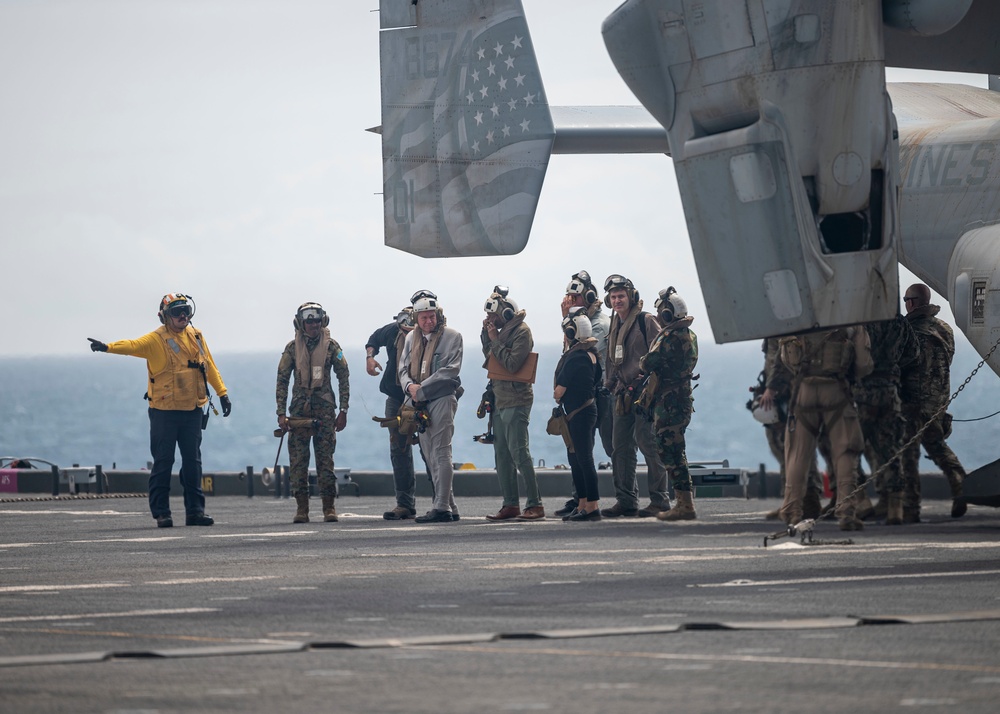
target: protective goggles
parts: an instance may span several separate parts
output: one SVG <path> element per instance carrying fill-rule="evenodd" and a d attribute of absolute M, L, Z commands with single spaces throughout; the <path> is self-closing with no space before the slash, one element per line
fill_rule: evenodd
<path fill-rule="evenodd" d="M 509 293 L 509 289 L 507 286 L 499 285 L 495 285 L 493 289 L 493 293 L 498 295 L 501 297 L 507 297 Z"/>
<path fill-rule="evenodd" d="M 630 289 L 632 286 L 631 281 L 623 276 L 618 274 L 613 274 L 606 279 L 604 287 L 605 292 L 609 292 L 614 289 Z"/>
<path fill-rule="evenodd" d="M 415 302 L 420 299 L 427 298 L 436 301 L 438 298 L 436 294 L 429 290 L 419 290 L 413 294 L 410 299 L 411 304 Z"/>
<path fill-rule="evenodd" d="M 167 307 L 167 311 L 168 315 L 175 318 L 184 317 L 190 318 L 192 311 L 191 306 L 185 303 L 180 304 L 175 304 Z"/>
<path fill-rule="evenodd" d="M 586 285 L 592 285 L 592 280 L 588 272 L 584 270 L 582 270 L 572 276 L 573 281 L 578 281 Z"/>
<path fill-rule="evenodd" d="M 321 322 L 324 316 L 324 312 L 316 308 L 308 308 L 300 311 L 300 317 L 305 324 Z"/>

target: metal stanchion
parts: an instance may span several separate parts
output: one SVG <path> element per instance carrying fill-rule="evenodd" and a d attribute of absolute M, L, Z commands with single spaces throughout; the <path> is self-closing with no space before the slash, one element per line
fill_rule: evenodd
<path fill-rule="evenodd" d="M 254 474 L 252 466 L 246 466 L 247 490 L 247 498 L 254 498 Z"/>
<path fill-rule="evenodd" d="M 104 475 L 102 465 L 95 465 L 96 489 L 96 493 L 100 495 L 104 493 Z"/>
<path fill-rule="evenodd" d="M 767 474 L 765 466 L 762 462 L 759 466 L 758 485 L 758 498 L 763 499 L 767 499 L 767 487 L 766 480 Z"/>
<path fill-rule="evenodd" d="M 58 466 L 54 465 L 51 467 L 52 473 L 52 496 L 59 496 L 59 483 L 60 475 Z"/>
<path fill-rule="evenodd" d="M 290 468 L 287 466 L 281 468 L 284 476 L 283 483 L 283 496 L 286 500 L 290 498 Z"/>

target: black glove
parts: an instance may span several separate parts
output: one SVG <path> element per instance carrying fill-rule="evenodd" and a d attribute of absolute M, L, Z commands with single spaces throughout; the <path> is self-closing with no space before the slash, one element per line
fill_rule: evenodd
<path fill-rule="evenodd" d="M 228 395 L 224 395 L 219 397 L 223 415 L 222 413 L 223 417 L 228 417 L 230 414 L 232 409 L 232 405 Z"/>
<path fill-rule="evenodd" d="M 87 338 L 91 343 L 90 347 L 92 351 L 97 352 L 108 352 L 108 346 L 104 343 L 92 338 Z"/>

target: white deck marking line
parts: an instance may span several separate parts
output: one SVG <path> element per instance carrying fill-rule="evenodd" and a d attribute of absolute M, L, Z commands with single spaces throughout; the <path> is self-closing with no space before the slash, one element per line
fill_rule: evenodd
<path fill-rule="evenodd" d="M 550 655 L 600 658 L 611 657 L 675 661 L 699 661 L 714 662 L 725 661 L 743 663 L 854 667 L 905 670 L 989 673 L 1000 673 L 1000 667 L 995 666 L 928 662 L 915 662 L 779 656 L 714 654 L 706 655 L 689 653 L 633 652 L 597 650 L 592 651 L 549 648 L 501 647 L 486 647 L 467 645 L 419 645 L 407 644 L 407 649 L 474 652 L 488 654 L 546 654 Z"/>
<path fill-rule="evenodd" d="M 215 583 L 224 583 L 241 582 L 258 581 L 276 579 L 282 576 L 241 576 L 239 577 L 214 577 L 192 578 L 181 578 L 168 580 L 154 581 L 145 581 L 141 584 L 148 585 L 177 585 L 192 584 Z"/>
<path fill-rule="evenodd" d="M 179 578 L 167 580 L 161 580 L 143 581 L 139 583 L 108 582 L 64 585 L 42 584 L 32 585 L 4 586 L 0 587 L 0 594 L 11 593 L 24 593 L 54 591 L 88 590 L 114 588 L 134 587 L 144 585 L 178 585 L 212 583 L 223 583 L 257 581 L 274 579 L 281 576 L 244 576 L 224 577 L 214 576 L 195 578 Z"/>
<path fill-rule="evenodd" d="M 732 581 L 724 583 L 713 583 L 691 584 L 686 587 L 703 588 L 752 587 L 843 582 L 859 582 L 881 580 L 904 579 L 935 578 L 963 576 L 976 576 L 1000 574 L 1000 569 L 979 571 L 958 571 L 934 573 L 891 574 L 858 576 L 822 577 L 761 581 L 747 580 Z"/>
<path fill-rule="evenodd" d="M 73 614 L 74 615 L 45 615 L 4 617 L 0 618 L 0 623 L 81 620 L 166 615 L 189 614 L 219 612 L 219 608 L 180 608 L 178 609 L 163 609 L 135 610 L 119 612 Z"/>
<path fill-rule="evenodd" d="M 129 583 L 113 582 L 108 582 L 104 583 L 94 583 L 84 584 L 62 585 L 41 584 L 37 585 L 4 586 L 0 587 L 0 593 L 12 593 L 46 591 L 56 591 L 79 590 L 111 588 L 128 587 L 132 587 Z"/>
<path fill-rule="evenodd" d="M 304 535 L 310 535 L 318 533 L 318 530 L 297 530 L 295 531 L 265 532 L 263 533 L 240 533 L 230 534 L 226 533 L 218 534 L 208 534 L 199 536 L 203 538 L 243 538 L 250 537 L 254 538 L 267 537 L 282 537 Z"/>

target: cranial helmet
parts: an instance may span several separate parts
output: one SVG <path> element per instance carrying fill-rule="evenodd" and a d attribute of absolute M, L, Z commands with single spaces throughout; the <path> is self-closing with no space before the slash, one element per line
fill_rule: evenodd
<path fill-rule="evenodd" d="M 686 317 L 688 314 L 686 302 L 679 296 L 674 288 L 672 286 L 660 291 L 657 299 L 654 304 L 655 309 L 662 319 L 662 322 L 667 323 Z"/>
<path fill-rule="evenodd" d="M 429 311 L 438 311 L 440 308 L 436 294 L 428 290 L 419 290 L 411 296 L 412 309 L 414 313 Z"/>
<path fill-rule="evenodd" d="M 414 325 L 414 311 L 412 306 L 405 306 L 395 317 L 395 321 L 400 328 L 412 328 Z"/>
<path fill-rule="evenodd" d="M 329 325 L 329 318 L 325 310 L 319 303 L 313 302 L 306 302 L 299 307 L 296 313 L 293 323 L 296 329 L 302 330 L 307 322 L 319 322 L 323 328 Z"/>
<path fill-rule="evenodd" d="M 593 286 L 592 280 L 587 271 L 582 270 L 572 276 L 571 280 L 566 289 L 566 294 L 571 295 L 581 295 L 586 303 L 590 305 L 598 300 L 598 295 Z"/>
<path fill-rule="evenodd" d="M 592 337 L 592 324 L 584 309 L 580 307 L 576 307 L 570 309 L 567 315 L 563 320 L 561 324 L 563 333 L 571 343 Z"/>
<path fill-rule="evenodd" d="M 494 291 L 487 300 L 484 307 L 486 313 L 499 315 L 504 322 L 507 322 L 514 318 L 518 311 L 518 307 L 515 301 L 507 297 L 509 290 L 503 286 L 495 286 Z"/>
<path fill-rule="evenodd" d="M 631 280 L 619 274 L 611 274 L 605 281 L 604 289 L 606 294 L 604 300 L 605 305 L 610 308 L 611 306 L 610 294 L 612 290 L 620 289 L 625 290 L 629 297 L 630 307 L 636 305 L 639 300 L 639 293 L 635 288 Z"/>
<path fill-rule="evenodd" d="M 167 316 L 176 317 L 187 314 L 189 320 L 194 317 L 195 309 L 194 299 L 189 296 L 178 292 L 164 295 L 161 299 L 158 309 L 158 316 L 161 323 L 165 324 Z"/>

